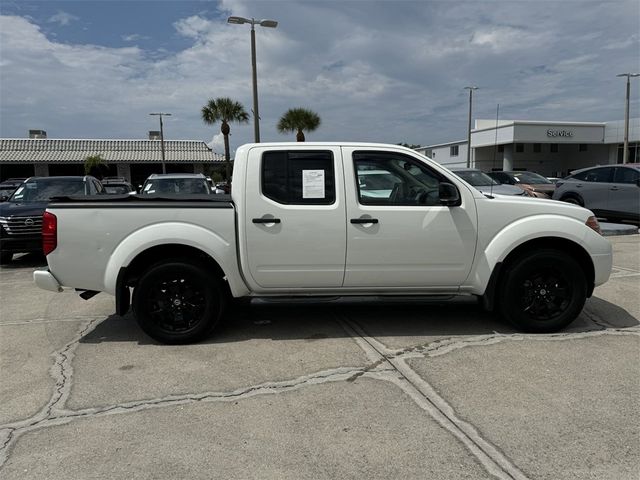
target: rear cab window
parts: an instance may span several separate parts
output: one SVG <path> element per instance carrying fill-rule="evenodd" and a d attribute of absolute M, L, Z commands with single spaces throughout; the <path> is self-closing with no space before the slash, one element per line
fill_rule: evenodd
<path fill-rule="evenodd" d="M 264 196 L 280 204 L 295 205 L 330 205 L 336 202 L 334 160 L 332 151 L 286 150 L 268 151 L 262 155 L 261 172 L 261 189 Z"/>

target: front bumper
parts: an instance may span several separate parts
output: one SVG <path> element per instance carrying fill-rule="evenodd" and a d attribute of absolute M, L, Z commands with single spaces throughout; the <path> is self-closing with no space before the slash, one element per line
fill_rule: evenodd
<path fill-rule="evenodd" d="M 13 253 L 21 253 L 42 252 L 42 240 L 40 236 L 34 237 L 8 236 L 3 235 L 0 239 L 0 250 Z"/>
<path fill-rule="evenodd" d="M 590 255 L 593 262 L 594 270 L 594 286 L 598 286 L 603 284 L 608 281 L 612 270 L 612 262 L 613 258 L 612 254 L 598 254 L 594 255 Z"/>
<path fill-rule="evenodd" d="M 33 278 L 36 285 L 37 286 L 42 289 L 55 292 L 62 292 L 63 288 L 55 277 L 47 270 L 35 270 L 33 276 Z"/>

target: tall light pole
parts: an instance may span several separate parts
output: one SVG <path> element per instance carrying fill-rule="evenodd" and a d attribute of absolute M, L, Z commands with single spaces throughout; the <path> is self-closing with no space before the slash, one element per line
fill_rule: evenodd
<path fill-rule="evenodd" d="M 162 169 L 162 173 L 164 174 L 166 173 L 165 154 L 164 138 L 163 131 L 163 119 L 162 121 L 163 116 L 171 116 L 171 113 L 156 112 L 158 113 L 151 113 L 148 115 L 155 116 L 159 116 L 160 122 L 160 127 L 161 147 Z"/>
<path fill-rule="evenodd" d="M 257 144 L 260 142 L 259 119 L 257 80 L 256 58 L 255 35 L 255 24 L 259 25 L 263 27 L 272 28 L 276 28 L 279 22 L 272 20 L 258 20 L 245 18 L 243 17 L 232 16 L 228 18 L 228 23 L 233 24 L 243 24 L 247 23 L 251 25 L 251 45 L 253 92 L 253 106 L 254 128 L 254 140 Z"/>
<path fill-rule="evenodd" d="M 619 77 L 626 77 L 626 92 L 625 115 L 624 145 L 623 156 L 623 164 L 628 163 L 628 143 L 629 121 L 629 115 L 630 93 L 630 78 L 640 76 L 640 73 L 624 73 L 616 75 Z"/>
<path fill-rule="evenodd" d="M 468 86 L 463 88 L 469 90 L 469 113 L 468 118 L 467 153 L 467 158 L 466 162 L 467 168 L 470 168 L 471 139 L 472 110 L 473 91 L 479 88 L 475 86 Z"/>

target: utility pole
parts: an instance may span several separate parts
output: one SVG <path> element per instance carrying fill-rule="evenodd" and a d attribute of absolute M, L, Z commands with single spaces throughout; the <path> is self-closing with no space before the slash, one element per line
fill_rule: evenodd
<path fill-rule="evenodd" d="M 624 73 L 616 75 L 619 77 L 626 77 L 626 91 L 625 114 L 624 141 L 623 154 L 623 164 L 628 163 L 628 145 L 629 123 L 629 115 L 630 93 L 630 78 L 640 76 L 640 73 Z"/>
<path fill-rule="evenodd" d="M 469 108 L 468 121 L 467 150 L 467 154 L 466 165 L 468 169 L 472 165 L 470 164 L 471 152 L 471 135 L 472 115 L 472 111 L 473 91 L 479 88 L 475 86 L 468 86 L 463 88 L 469 90 Z"/>
<path fill-rule="evenodd" d="M 228 18 L 228 23 L 233 24 L 251 24 L 251 53 L 252 73 L 253 95 L 253 107 L 254 129 L 254 139 L 255 143 L 260 143 L 259 116 L 257 78 L 256 55 L 255 30 L 255 24 L 259 25 L 263 27 L 272 28 L 276 28 L 279 22 L 272 20 L 257 20 L 253 18 L 250 19 L 242 17 L 232 16 Z"/>
<path fill-rule="evenodd" d="M 160 124 L 161 149 L 162 169 L 162 174 L 166 174 L 165 151 L 164 139 L 163 128 L 163 116 L 171 116 L 171 113 L 156 112 L 158 113 L 151 113 L 148 115 L 155 116 L 159 116 Z"/>

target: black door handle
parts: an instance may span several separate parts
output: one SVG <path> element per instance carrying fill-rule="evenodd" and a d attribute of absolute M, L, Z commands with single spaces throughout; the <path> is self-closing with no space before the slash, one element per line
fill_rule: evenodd
<path fill-rule="evenodd" d="M 376 224 L 378 223 L 378 219 L 374 218 L 354 218 L 356 219 L 352 219 L 349 221 L 353 224 L 367 224 L 371 223 L 372 224 Z"/>
<path fill-rule="evenodd" d="M 262 224 L 277 223 L 281 223 L 281 220 L 278 218 L 253 218 L 252 221 L 255 224 Z"/>

